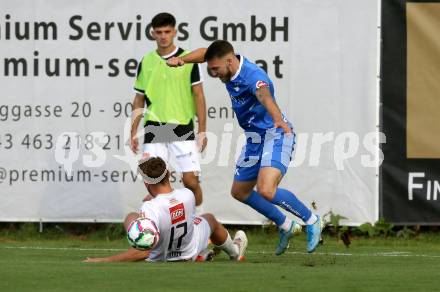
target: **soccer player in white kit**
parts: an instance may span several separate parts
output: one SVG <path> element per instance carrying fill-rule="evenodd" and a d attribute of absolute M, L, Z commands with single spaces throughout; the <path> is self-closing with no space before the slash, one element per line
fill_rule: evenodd
<path fill-rule="evenodd" d="M 127 215 L 124 224 L 126 230 L 133 221 L 141 217 L 147 217 L 155 223 L 160 233 L 159 241 L 153 249 L 148 251 L 142 251 L 132 248 L 125 252 L 113 256 L 102 258 L 87 258 L 84 262 L 110 262 L 147 260 L 152 262 L 165 261 L 203 261 L 210 254 L 206 252 L 209 238 L 217 248 L 226 252 L 232 260 L 243 261 L 247 243 L 246 234 L 241 230 L 237 232 L 232 240 L 227 230 L 215 218 L 212 214 L 195 215 L 195 195 L 187 188 L 173 190 L 169 181 L 169 173 L 166 168 L 166 164 L 160 157 L 153 157 L 141 162 L 138 169 L 144 179 L 147 188 L 153 198 L 143 203 L 139 213 L 131 213 Z"/>

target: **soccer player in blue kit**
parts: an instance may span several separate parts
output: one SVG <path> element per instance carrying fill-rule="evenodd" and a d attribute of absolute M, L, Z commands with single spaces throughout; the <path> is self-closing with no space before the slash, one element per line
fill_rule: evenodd
<path fill-rule="evenodd" d="M 305 222 L 307 231 L 307 250 L 310 254 L 315 250 L 320 240 L 322 228 L 322 221 L 319 215 L 315 215 L 291 192 L 278 186 L 290 163 L 295 142 L 295 135 L 291 124 L 280 110 L 275 101 L 274 94 L 274 87 L 266 72 L 243 56 L 235 54 L 233 47 L 229 42 L 222 40 L 216 40 L 207 49 L 203 48 L 198 49 L 187 55 L 171 59 L 167 62 L 169 66 L 180 66 L 186 63 L 201 63 L 206 61 L 210 72 L 213 77 L 217 77 L 225 84 L 231 99 L 232 105 L 240 126 L 244 129 L 247 141 L 237 162 L 231 193 L 234 198 L 246 204 L 271 220 L 279 227 L 280 240 L 274 254 L 279 255 L 285 252 L 293 235 L 301 230 L 301 226 L 282 213 L 276 206 L 280 207 L 300 218 Z"/>

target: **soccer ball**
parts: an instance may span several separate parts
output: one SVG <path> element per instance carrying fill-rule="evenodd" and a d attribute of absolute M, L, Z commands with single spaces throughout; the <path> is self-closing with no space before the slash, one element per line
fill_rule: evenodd
<path fill-rule="evenodd" d="M 149 250 L 155 247 L 159 240 L 160 233 L 156 226 L 154 222 L 148 218 L 138 218 L 131 223 L 128 228 L 127 233 L 127 238 L 130 245 L 134 248 L 141 250 Z"/>

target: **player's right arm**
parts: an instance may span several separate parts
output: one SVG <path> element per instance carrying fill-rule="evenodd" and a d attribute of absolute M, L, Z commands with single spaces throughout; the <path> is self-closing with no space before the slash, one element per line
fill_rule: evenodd
<path fill-rule="evenodd" d="M 205 61 L 205 55 L 207 48 L 200 48 L 195 50 L 194 50 L 190 53 L 181 57 L 174 57 L 167 60 L 167 65 L 171 67 L 177 67 L 182 66 L 187 63 L 204 63 Z"/>
<path fill-rule="evenodd" d="M 145 104 L 145 96 L 139 93 L 136 93 L 132 106 L 133 110 L 131 120 L 132 118 L 131 129 L 131 135 L 130 144 L 131 150 L 135 153 L 137 153 L 139 144 L 139 141 L 137 135 L 137 130 L 141 119 L 142 119 L 143 115 L 143 111 Z"/>

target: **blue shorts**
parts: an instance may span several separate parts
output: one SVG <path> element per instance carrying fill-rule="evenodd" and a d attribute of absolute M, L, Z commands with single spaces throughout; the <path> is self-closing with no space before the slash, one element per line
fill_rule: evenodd
<path fill-rule="evenodd" d="M 257 133 L 246 133 L 246 145 L 244 145 L 240 156 L 237 161 L 236 166 L 234 180 L 241 181 L 251 181 L 257 179 L 260 168 L 267 167 L 273 167 L 279 169 L 282 175 L 284 176 L 291 161 L 295 143 L 295 134 L 286 135 L 282 128 L 272 128 L 266 131 L 265 135 L 261 135 Z"/>

